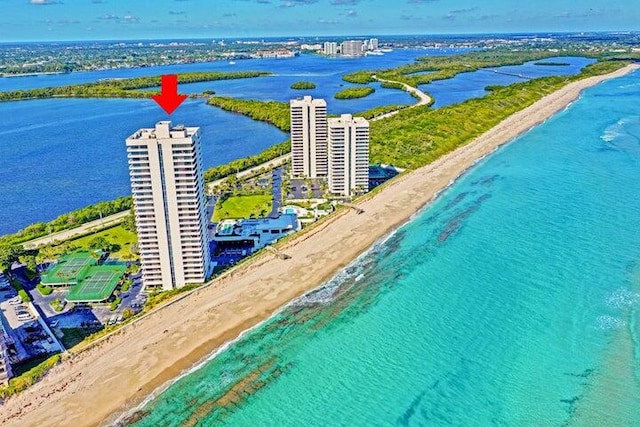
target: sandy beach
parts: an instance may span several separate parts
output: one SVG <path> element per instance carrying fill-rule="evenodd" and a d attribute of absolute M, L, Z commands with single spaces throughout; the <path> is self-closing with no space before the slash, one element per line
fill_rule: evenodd
<path fill-rule="evenodd" d="M 108 424 L 115 414 L 136 406 L 157 388 L 193 365 L 226 342 L 263 320 L 291 300 L 318 286 L 352 261 L 379 239 L 405 222 L 437 194 L 481 158 L 560 111 L 577 98 L 582 90 L 607 79 L 621 76 L 640 67 L 636 63 L 608 75 L 588 78 L 572 83 L 508 118 L 472 142 L 426 166 L 400 177 L 374 196 L 358 204 L 365 212 L 359 215 L 355 211 L 345 209 L 311 231 L 290 240 L 281 250 L 293 257 L 284 261 L 267 252 L 191 294 L 123 328 L 116 334 L 83 352 L 67 358 L 39 383 L 0 406 L 0 425 L 29 426 L 78 426 Z"/>

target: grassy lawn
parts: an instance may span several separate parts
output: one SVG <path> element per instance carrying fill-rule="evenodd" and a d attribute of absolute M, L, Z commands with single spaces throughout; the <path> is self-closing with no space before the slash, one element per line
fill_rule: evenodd
<path fill-rule="evenodd" d="M 135 232 L 127 231 L 120 225 L 114 227 L 89 235 L 73 240 L 69 243 L 73 245 L 85 250 L 89 251 L 89 244 L 95 237 L 103 237 L 111 243 L 116 244 L 121 247 L 118 251 L 111 254 L 111 257 L 116 258 L 121 258 L 127 255 L 131 255 L 130 247 L 137 242 L 137 237 Z"/>
<path fill-rule="evenodd" d="M 272 200 L 271 195 L 248 195 L 246 196 L 234 196 L 230 197 L 221 203 L 217 203 L 214 212 L 213 221 L 217 222 L 222 219 L 233 218 L 233 219 L 248 218 L 252 216 L 256 217 L 265 216 L 269 214 L 272 208 Z"/>

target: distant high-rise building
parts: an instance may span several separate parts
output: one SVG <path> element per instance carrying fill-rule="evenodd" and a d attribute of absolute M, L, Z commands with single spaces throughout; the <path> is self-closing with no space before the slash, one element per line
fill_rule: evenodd
<path fill-rule="evenodd" d="M 171 121 L 161 121 L 153 128 L 140 129 L 126 140 L 132 192 L 134 204 L 143 283 L 145 287 L 167 290 L 183 287 L 187 284 L 205 282 L 210 272 L 210 256 L 207 237 L 208 223 L 199 127 L 172 126 Z"/>
<path fill-rule="evenodd" d="M 303 50 L 318 51 L 324 48 L 319 44 L 302 44 L 301 46 L 300 44 L 300 49 Z"/>
<path fill-rule="evenodd" d="M 328 165 L 327 142 L 327 109 L 326 102 L 322 99 L 314 99 L 310 96 L 306 96 L 302 99 L 290 100 L 291 138 L 292 166 L 292 176 L 311 178 L 315 178 L 327 175 Z"/>
<path fill-rule="evenodd" d="M 324 54 L 327 55 L 337 55 L 338 51 L 338 44 L 335 42 L 325 42 L 324 45 Z"/>
<path fill-rule="evenodd" d="M 369 41 L 368 46 L 369 50 L 377 50 L 379 47 L 379 40 L 376 38 L 371 38 Z"/>
<path fill-rule="evenodd" d="M 332 118 L 328 120 L 329 169 L 328 180 L 329 189 L 331 193 L 347 196 L 357 193 L 367 192 L 369 188 L 369 122 L 363 118 L 358 117 L 354 118 L 349 114 L 344 114 L 339 118 Z"/>
<path fill-rule="evenodd" d="M 349 41 L 344 41 L 341 45 L 341 54 L 345 56 L 359 56 L 363 55 L 363 42 L 360 40 L 351 40 Z"/>

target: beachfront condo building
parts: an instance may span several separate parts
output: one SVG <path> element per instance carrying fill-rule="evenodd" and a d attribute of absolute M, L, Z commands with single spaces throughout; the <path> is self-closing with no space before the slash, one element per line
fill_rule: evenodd
<path fill-rule="evenodd" d="M 328 178 L 329 191 L 334 194 L 345 196 L 367 192 L 369 188 L 369 122 L 363 118 L 358 117 L 354 118 L 349 114 L 344 114 L 339 118 L 332 118 L 328 120 L 329 171 Z"/>
<path fill-rule="evenodd" d="M 324 99 L 313 99 L 310 95 L 300 99 L 290 100 L 291 140 L 292 169 L 291 173 L 293 177 L 316 178 L 326 176 L 328 171 L 327 132 L 327 105 Z"/>
<path fill-rule="evenodd" d="M 361 56 L 364 54 L 363 45 L 363 41 L 359 40 L 350 40 L 342 42 L 341 47 L 341 54 L 344 56 Z"/>
<path fill-rule="evenodd" d="M 152 128 L 142 128 L 126 139 L 132 193 L 133 197 L 143 284 L 149 288 L 168 290 L 194 283 L 203 283 L 210 273 L 210 254 L 208 249 L 206 199 L 204 183 L 202 154 L 199 127 L 172 126 L 171 121 L 160 121 Z"/>

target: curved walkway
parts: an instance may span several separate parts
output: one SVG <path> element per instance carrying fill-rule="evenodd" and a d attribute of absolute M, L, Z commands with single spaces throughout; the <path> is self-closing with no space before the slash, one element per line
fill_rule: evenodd
<path fill-rule="evenodd" d="M 419 106 L 430 105 L 432 101 L 432 97 L 427 94 L 419 89 L 402 82 L 395 81 L 378 78 L 376 75 L 371 76 L 378 82 L 401 84 L 403 86 L 403 90 L 415 96 L 419 99 L 419 102 L 408 107 L 406 109 L 414 108 Z M 375 121 L 390 117 L 396 114 L 402 110 L 396 110 L 374 117 L 369 121 Z"/>

